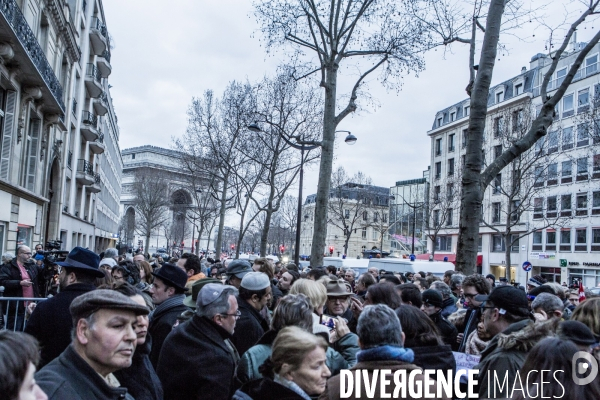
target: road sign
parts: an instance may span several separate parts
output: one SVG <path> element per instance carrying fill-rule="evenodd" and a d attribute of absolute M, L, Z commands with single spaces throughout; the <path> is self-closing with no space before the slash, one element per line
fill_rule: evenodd
<path fill-rule="evenodd" d="M 560 267 L 567 267 L 567 259 L 560 259 Z"/>
<path fill-rule="evenodd" d="M 525 261 L 522 265 L 523 270 L 527 272 L 531 271 L 532 267 L 532 265 L 529 261 Z"/>

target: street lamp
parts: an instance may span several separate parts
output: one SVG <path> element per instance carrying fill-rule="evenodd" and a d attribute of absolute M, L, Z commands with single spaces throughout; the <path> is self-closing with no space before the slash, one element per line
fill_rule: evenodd
<path fill-rule="evenodd" d="M 280 130 L 277 130 L 278 135 L 291 147 L 301 151 L 301 158 L 299 174 L 299 187 L 297 211 L 296 230 L 294 257 L 294 262 L 298 267 L 299 263 L 300 239 L 302 204 L 303 171 L 304 159 L 304 151 L 310 151 L 322 146 L 321 142 L 311 141 L 303 141 L 299 135 L 293 137 L 297 142 L 292 144 L 287 135 L 283 134 Z M 345 139 L 345 143 L 349 145 L 353 145 L 357 142 L 357 137 L 346 130 L 337 130 L 336 132 L 341 132 L 348 133 Z M 246 127 L 251 131 L 257 133 L 264 132 L 256 121 Z"/>

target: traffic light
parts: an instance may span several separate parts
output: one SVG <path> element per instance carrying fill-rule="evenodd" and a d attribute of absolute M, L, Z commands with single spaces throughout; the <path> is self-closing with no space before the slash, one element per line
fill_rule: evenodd
<path fill-rule="evenodd" d="M 235 244 L 231 244 L 231 250 L 234 250 L 235 248 Z"/>
<path fill-rule="evenodd" d="M 334 251 L 334 247 L 333 246 L 329 246 L 329 251 L 330 255 L 332 255 Z"/>
<path fill-rule="evenodd" d="M 282 245 L 280 247 L 280 253 L 283 253 L 285 249 L 285 247 L 286 246 Z"/>

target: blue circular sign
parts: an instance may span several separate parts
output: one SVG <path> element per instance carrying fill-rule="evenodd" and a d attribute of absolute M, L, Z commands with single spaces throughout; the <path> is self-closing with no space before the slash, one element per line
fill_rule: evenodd
<path fill-rule="evenodd" d="M 525 261 L 522 265 L 523 270 L 527 272 L 531 271 L 532 269 L 532 265 L 529 261 Z"/>

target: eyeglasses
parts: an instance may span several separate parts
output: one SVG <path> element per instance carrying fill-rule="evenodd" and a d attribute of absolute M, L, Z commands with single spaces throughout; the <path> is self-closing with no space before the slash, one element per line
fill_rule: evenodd
<path fill-rule="evenodd" d="M 31 256 L 33 254 L 30 252 L 22 252 L 18 254 L 23 254 Z"/>
<path fill-rule="evenodd" d="M 477 294 L 465 293 L 464 293 L 464 297 L 467 298 L 473 298 L 479 294 L 475 293 Z"/>
<path fill-rule="evenodd" d="M 238 320 L 240 318 L 241 314 L 241 313 L 238 309 L 237 312 L 234 314 L 221 313 L 220 315 L 225 316 L 231 316 L 235 318 L 235 320 Z"/>

